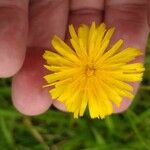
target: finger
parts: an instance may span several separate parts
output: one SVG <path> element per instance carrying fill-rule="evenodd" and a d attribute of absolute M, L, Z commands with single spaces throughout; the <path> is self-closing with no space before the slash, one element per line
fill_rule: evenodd
<path fill-rule="evenodd" d="M 147 0 L 140 1 L 138 0 L 131 0 L 133 1 L 127 0 L 121 0 L 123 1 L 117 0 L 107 0 L 106 3 L 105 21 L 108 26 L 112 26 L 116 27 L 116 32 L 114 36 L 113 41 L 114 41 L 121 38 L 124 40 L 124 47 L 135 47 L 140 49 L 145 52 L 145 48 L 148 35 L 147 15 Z M 124 98 L 120 108 L 118 108 L 114 106 L 115 112 L 119 112 L 123 111 L 127 109 L 131 103 L 131 100 Z M 139 86 L 139 82 L 135 82 L 137 83 L 132 84 L 134 88 L 135 95 Z M 135 62 L 142 62 L 144 58 L 144 56 L 141 57 L 136 59 Z"/>
<path fill-rule="evenodd" d="M 26 42 L 28 23 L 28 0 L 2 0 L 0 2 L 0 61 L 1 59 L 0 68 L 0 77 L 8 77 L 13 75 L 19 70 L 23 63 L 25 55 L 26 46 Z"/>
<path fill-rule="evenodd" d="M 55 34 L 63 38 L 64 38 L 67 21 L 68 13 L 68 1 L 58 0 L 52 1 L 42 0 L 44 1 L 36 0 L 32 0 L 31 2 L 30 15 L 29 21 L 30 21 L 29 33 L 29 37 L 27 54 L 24 65 L 17 75 L 15 77 L 13 81 L 13 102 L 16 108 L 21 112 L 27 115 L 36 115 L 45 112 L 50 106 L 52 102 L 52 100 L 48 94 L 48 90 L 44 88 L 43 90 L 42 86 L 45 84 L 43 77 L 45 73 L 45 69 L 43 67 L 44 62 L 43 61 L 42 56 L 44 52 L 44 49 L 51 49 L 50 46 L 50 41 L 53 35 Z"/>
<path fill-rule="evenodd" d="M 102 21 L 103 19 L 104 2 L 103 0 L 92 0 L 94 1 L 88 0 L 71 0 L 70 8 L 69 23 L 69 24 L 73 24 L 76 27 L 80 26 L 79 25 L 84 23 L 90 25 L 92 21 L 94 21 L 98 23 Z"/>
<path fill-rule="evenodd" d="M 76 29 L 79 25 L 84 23 L 85 24 L 90 25 L 92 21 L 96 21 L 94 22 L 99 23 L 103 21 L 103 15 L 104 5 L 104 1 L 102 0 L 71 0 L 70 6 L 69 23 L 69 24 L 73 24 Z M 65 106 L 61 103 L 57 101 L 54 101 L 55 108 L 56 106 L 57 108 L 62 110 L 65 111 Z M 67 36 L 68 38 L 68 34 L 67 32 Z"/>

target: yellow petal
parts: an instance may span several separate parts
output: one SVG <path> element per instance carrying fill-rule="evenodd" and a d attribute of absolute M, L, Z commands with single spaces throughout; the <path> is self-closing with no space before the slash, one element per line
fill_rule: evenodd
<path fill-rule="evenodd" d="M 70 25 L 69 26 L 69 32 L 71 36 L 72 39 L 77 40 L 78 40 L 78 38 L 74 28 L 72 24 Z"/>
<path fill-rule="evenodd" d="M 54 65 L 61 66 L 59 65 L 73 66 L 76 64 L 72 63 L 73 62 L 69 60 L 63 57 L 62 57 L 59 55 L 53 52 L 47 51 L 46 51 L 43 56 L 43 57 L 47 62 L 48 65 Z"/>
<path fill-rule="evenodd" d="M 74 51 L 66 44 L 59 38 L 56 36 L 55 35 L 52 41 L 52 45 L 59 54 L 61 54 L 61 55 L 66 57 L 70 60 L 75 62 L 79 62 L 79 60 L 76 55 Z"/>
<path fill-rule="evenodd" d="M 107 60 L 106 61 L 106 62 L 111 63 L 115 63 L 118 62 L 116 63 L 120 62 L 118 63 L 123 62 L 128 62 L 135 59 L 135 57 L 140 56 L 142 54 L 139 49 L 133 48 L 128 48 L 124 50 L 117 54 L 113 56 Z"/>
<path fill-rule="evenodd" d="M 88 26 L 83 24 L 83 26 L 82 24 L 80 28 L 79 26 L 78 33 L 79 40 L 80 38 L 83 43 L 83 47 L 87 50 L 88 46 L 88 39 L 89 31 L 89 27 Z"/>
<path fill-rule="evenodd" d="M 99 60 L 98 58 L 98 62 L 95 64 L 99 64 L 98 65 L 102 63 L 103 63 L 103 61 L 114 55 L 119 49 L 122 45 L 123 44 L 123 40 L 119 39 L 121 40 L 119 40 L 113 45 L 111 49 L 106 52 Z"/>

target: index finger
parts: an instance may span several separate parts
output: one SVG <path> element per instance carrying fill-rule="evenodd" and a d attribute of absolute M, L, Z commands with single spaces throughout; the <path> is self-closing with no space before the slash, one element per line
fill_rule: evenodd
<path fill-rule="evenodd" d="M 12 0 L 14 1 L 8 0 L 1 0 L 0 3 L 0 61 L 1 59 L 0 68 L 0 77 L 8 77 L 13 75 L 19 70 L 23 63 L 25 55 L 26 47 L 26 43 L 28 24 L 28 0 Z"/>

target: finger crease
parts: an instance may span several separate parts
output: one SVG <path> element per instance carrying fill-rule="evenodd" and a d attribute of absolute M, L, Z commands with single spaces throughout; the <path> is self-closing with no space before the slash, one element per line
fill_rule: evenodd
<path fill-rule="evenodd" d="M 82 9 L 71 10 L 70 13 L 70 14 L 77 15 L 84 15 L 95 14 L 99 14 L 103 12 L 102 10 L 91 8 L 84 8 Z"/>

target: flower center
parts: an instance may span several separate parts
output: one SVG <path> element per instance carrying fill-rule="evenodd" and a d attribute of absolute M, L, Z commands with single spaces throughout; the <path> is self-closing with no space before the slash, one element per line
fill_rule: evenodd
<path fill-rule="evenodd" d="M 94 65 L 87 65 L 85 71 L 85 73 L 88 77 L 94 75 L 95 69 L 93 66 Z"/>

